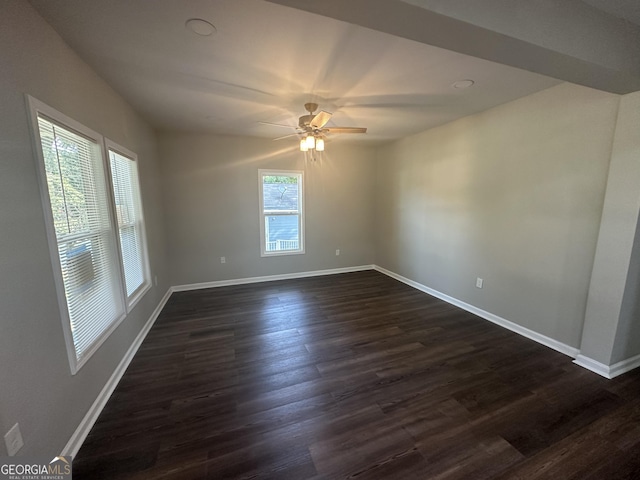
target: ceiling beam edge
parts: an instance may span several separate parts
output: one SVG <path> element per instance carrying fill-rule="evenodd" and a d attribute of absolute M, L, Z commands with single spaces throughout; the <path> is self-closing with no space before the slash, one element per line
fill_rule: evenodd
<path fill-rule="evenodd" d="M 266 0 L 271 2 L 324 16 L 418 42 L 525 70 L 558 79 L 617 94 L 626 94 L 640 90 L 640 68 L 620 69 L 586 60 L 487 29 L 479 26 L 397 0 L 324 0 L 320 2 L 304 0 Z"/>

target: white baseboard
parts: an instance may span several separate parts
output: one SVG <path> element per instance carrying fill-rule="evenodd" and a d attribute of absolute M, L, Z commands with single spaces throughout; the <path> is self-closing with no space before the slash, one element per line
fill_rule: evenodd
<path fill-rule="evenodd" d="M 594 372 L 606 378 L 611 379 L 630 371 L 640 366 L 640 355 L 634 356 L 611 365 L 607 365 L 583 355 L 578 355 L 574 361 L 576 364 Z"/>
<path fill-rule="evenodd" d="M 347 267 L 331 269 L 282 274 L 256 277 L 250 277 L 226 280 L 173 286 L 171 291 L 176 292 L 220 287 L 256 283 L 290 279 L 304 278 L 362 271 L 375 269 L 374 265 L 360 265 L 362 266 Z"/>
<path fill-rule="evenodd" d="M 638 367 L 640 367 L 640 355 L 636 355 L 636 356 L 623 360 L 614 364 L 609 367 L 610 377 L 611 378 L 621 375 Z"/>
<path fill-rule="evenodd" d="M 90 408 L 70 439 L 62 450 L 61 455 L 66 456 L 70 455 L 75 457 L 90 431 L 119 382 L 140 346 L 162 310 L 171 295 L 172 291 L 170 288 L 163 297 L 137 336 Z"/>
<path fill-rule="evenodd" d="M 374 269 L 386 275 L 410 286 L 442 300 L 496 324 L 566 355 L 574 358 L 579 355 L 579 350 L 556 340 L 522 326 L 479 308 L 421 284 L 379 266 L 375 265 Z"/>
<path fill-rule="evenodd" d="M 610 371 L 610 367 L 606 365 L 588 357 L 579 354 L 575 359 L 574 363 L 582 367 L 609 379 L 612 378 Z"/>

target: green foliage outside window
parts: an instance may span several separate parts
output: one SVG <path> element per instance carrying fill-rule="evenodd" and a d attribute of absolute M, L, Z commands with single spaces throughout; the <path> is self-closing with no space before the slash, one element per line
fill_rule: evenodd
<path fill-rule="evenodd" d="M 82 174 L 82 168 L 78 168 L 81 163 L 89 157 L 89 152 L 83 152 L 83 145 L 67 141 L 63 138 L 43 135 L 42 142 L 44 160 L 50 199 L 56 233 L 58 235 L 82 233 L 89 230 L 88 208 L 86 195 L 94 195 L 92 185 L 86 185 L 86 176 Z"/>
<path fill-rule="evenodd" d="M 263 177 L 263 183 L 268 184 L 266 183 L 273 184 L 298 184 L 298 178 L 290 176 L 283 176 L 267 175 Z"/>

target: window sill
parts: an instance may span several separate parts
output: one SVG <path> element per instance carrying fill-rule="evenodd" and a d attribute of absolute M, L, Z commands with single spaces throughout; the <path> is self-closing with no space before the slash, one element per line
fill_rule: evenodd
<path fill-rule="evenodd" d="M 305 250 L 297 250 L 295 251 L 285 251 L 265 252 L 261 252 L 261 257 L 277 257 L 284 256 L 297 255 L 301 255 L 305 254 Z"/>

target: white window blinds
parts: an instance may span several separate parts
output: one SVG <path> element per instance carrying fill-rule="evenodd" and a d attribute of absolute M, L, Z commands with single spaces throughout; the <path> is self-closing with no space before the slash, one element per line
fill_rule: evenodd
<path fill-rule="evenodd" d="M 96 349 L 101 339 L 123 314 L 123 306 L 114 231 L 111 226 L 105 170 L 99 143 L 53 122 L 39 113 L 38 122 L 48 193 L 56 239 L 70 329 L 75 350 L 76 367 Z"/>
<path fill-rule="evenodd" d="M 137 163 L 133 160 L 109 148 L 109 154 L 116 215 L 118 225 L 120 246 L 127 296 L 129 300 L 149 284 L 147 270 L 144 236 L 144 227 L 138 180 Z"/>

